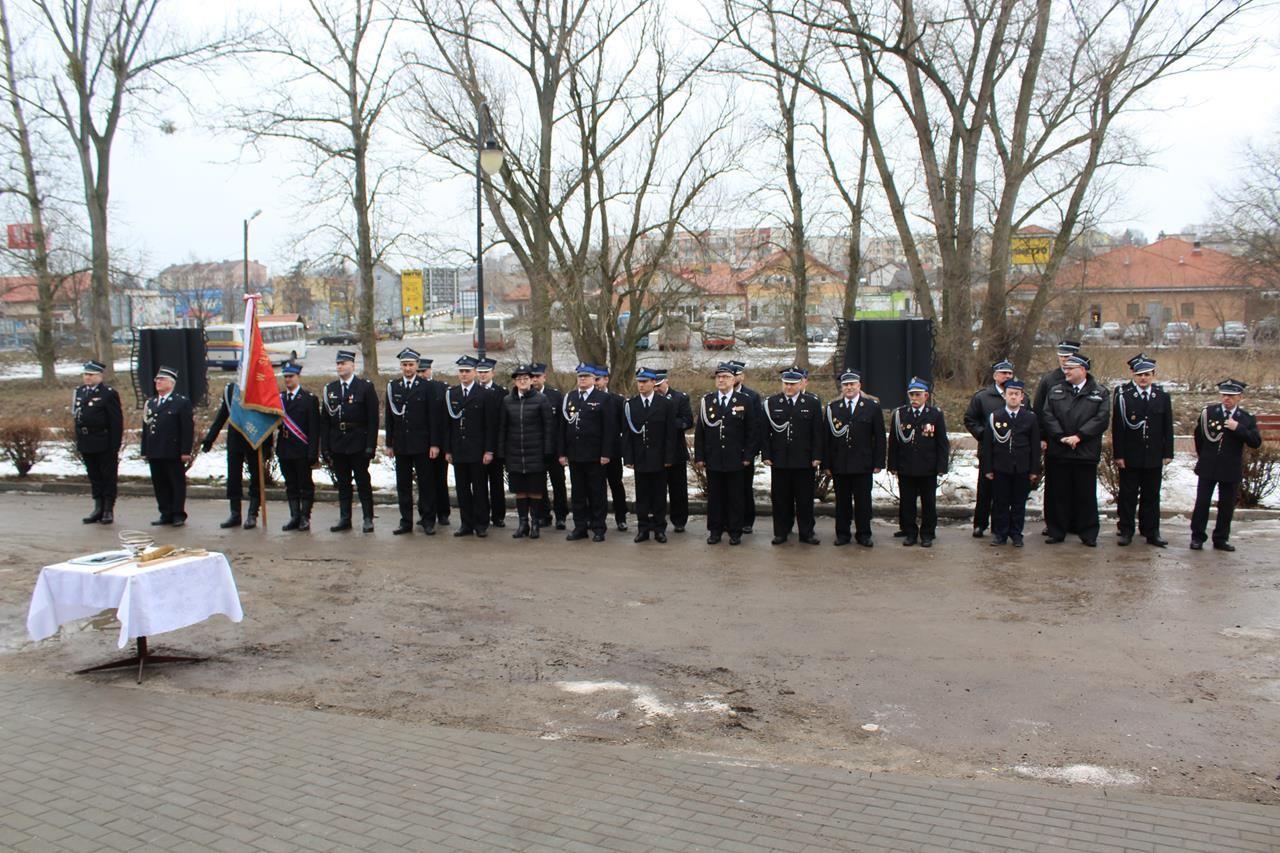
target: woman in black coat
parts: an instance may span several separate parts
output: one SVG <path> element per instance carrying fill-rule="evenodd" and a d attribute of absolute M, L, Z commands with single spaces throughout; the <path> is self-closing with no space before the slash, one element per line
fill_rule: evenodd
<path fill-rule="evenodd" d="M 547 397 L 531 388 L 531 367 L 522 364 L 513 371 L 514 390 L 500 401 L 496 456 L 504 459 L 508 475 L 509 490 L 515 494 L 519 523 L 513 538 L 539 538 L 539 522 L 545 511 L 542 505 L 548 458 L 557 455 L 555 421 L 555 413 Z"/>

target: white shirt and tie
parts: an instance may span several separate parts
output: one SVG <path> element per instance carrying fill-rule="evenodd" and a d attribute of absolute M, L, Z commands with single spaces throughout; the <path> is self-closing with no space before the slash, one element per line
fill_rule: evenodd
<path fill-rule="evenodd" d="M 653 397 L 653 393 L 648 395 L 641 395 L 642 404 L 645 409 L 649 408 Z"/>

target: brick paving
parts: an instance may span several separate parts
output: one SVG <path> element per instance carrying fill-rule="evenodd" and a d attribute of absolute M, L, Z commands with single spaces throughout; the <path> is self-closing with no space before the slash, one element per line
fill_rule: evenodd
<path fill-rule="evenodd" d="M 24 851 L 138 849 L 245 851 L 342 850 L 903 850 L 1280 851 L 1280 810 L 1259 805 L 1001 782 L 978 782 L 866 773 L 475 732 L 165 692 L 153 686 L 118 686 L 87 678 L 37 679 L 0 675 L 0 848 Z"/>

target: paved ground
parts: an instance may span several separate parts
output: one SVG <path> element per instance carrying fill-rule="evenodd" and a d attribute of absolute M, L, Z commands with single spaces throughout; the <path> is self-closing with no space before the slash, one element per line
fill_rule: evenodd
<path fill-rule="evenodd" d="M 44 680 L 0 675 L 0 846 L 18 850 L 522 850 L 811 850 L 1132 850 L 1267 851 L 1280 849 L 1280 810 L 1256 805 L 909 777 L 675 754 L 632 747 L 564 743 L 313 712 L 258 704 L 166 694 L 151 687 L 110 687 L 83 680 Z"/>

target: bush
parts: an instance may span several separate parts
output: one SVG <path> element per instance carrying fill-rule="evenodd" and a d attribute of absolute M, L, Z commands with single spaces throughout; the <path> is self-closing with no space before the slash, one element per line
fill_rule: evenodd
<path fill-rule="evenodd" d="M 1113 445 L 1109 440 L 1105 440 L 1102 445 L 1100 462 L 1098 468 L 1099 481 L 1114 502 L 1118 497 L 1119 489 L 1119 471 L 1115 464 Z"/>
<path fill-rule="evenodd" d="M 46 440 L 45 426 L 40 420 L 29 417 L 13 417 L 0 422 L 0 455 L 12 463 L 17 471 L 19 477 L 26 477 L 33 466 L 45 458 L 44 447 Z"/>
<path fill-rule="evenodd" d="M 1280 444 L 1265 441 L 1259 449 L 1246 448 L 1244 453 L 1242 479 L 1237 499 L 1237 506 L 1247 508 L 1256 507 L 1280 487 Z"/>

